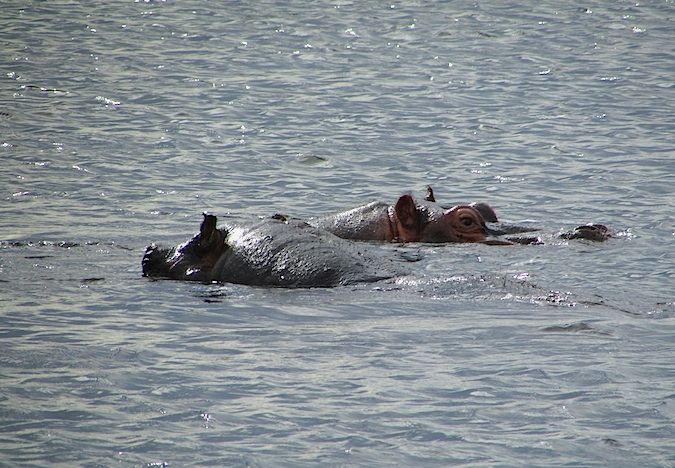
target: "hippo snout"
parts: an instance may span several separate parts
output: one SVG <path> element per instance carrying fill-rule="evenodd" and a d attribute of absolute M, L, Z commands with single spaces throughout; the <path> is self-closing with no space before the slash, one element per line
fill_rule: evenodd
<path fill-rule="evenodd" d="M 613 236 L 607 227 L 607 226 L 600 224 L 589 224 L 576 227 L 573 231 L 561 234 L 560 237 L 564 239 L 584 239 L 599 242 L 605 241 Z"/>
<path fill-rule="evenodd" d="M 166 249 L 162 249 L 153 243 L 146 248 L 142 261 L 142 268 L 143 276 L 150 277 L 164 277 L 168 276 L 169 270 L 169 266 L 167 262 L 167 253 Z"/>

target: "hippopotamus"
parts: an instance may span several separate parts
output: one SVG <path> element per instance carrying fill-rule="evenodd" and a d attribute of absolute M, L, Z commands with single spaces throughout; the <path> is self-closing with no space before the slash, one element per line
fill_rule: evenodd
<path fill-rule="evenodd" d="M 502 237 L 509 235 L 538 231 L 537 227 L 497 224 L 498 220 L 496 213 L 488 203 L 478 202 L 448 206 L 436 203 L 433 189 L 428 185 L 424 202 L 418 202 L 409 194 L 401 195 L 394 205 L 378 201 L 346 211 L 308 221 L 312 225 L 346 239 L 372 241 L 443 243 L 484 243 L 492 245 L 532 244 L 541 243 L 540 237 Z M 612 236 L 606 226 L 597 224 L 589 224 L 563 234 L 559 237 L 566 239 L 584 239 L 601 241 Z"/>
<path fill-rule="evenodd" d="M 389 241 L 406 243 L 410 242 L 443 243 L 455 242 L 461 243 L 486 241 L 491 232 L 486 225 L 485 218 L 496 221 L 496 216 L 489 205 L 482 203 L 459 205 L 447 208 L 434 203 L 417 203 L 410 193 L 400 196 L 394 205 L 376 201 L 350 210 L 308 221 L 311 225 L 330 232 L 342 238 L 356 240 Z"/>
<path fill-rule="evenodd" d="M 278 216 L 271 218 L 239 222 L 227 222 L 222 228 L 217 228 L 217 216 L 205 213 L 198 234 L 189 240 L 172 248 L 161 248 L 154 244 L 147 247 L 142 262 L 143 275 L 147 277 L 210 282 L 225 282 L 250 285 L 286 287 L 330 287 L 365 282 L 374 282 L 405 274 L 401 264 L 385 256 L 374 247 L 348 241 L 299 220 L 291 220 Z"/>

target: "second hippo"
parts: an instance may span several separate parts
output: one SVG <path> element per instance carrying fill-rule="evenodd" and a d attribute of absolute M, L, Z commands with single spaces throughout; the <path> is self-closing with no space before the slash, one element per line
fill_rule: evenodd
<path fill-rule="evenodd" d="M 450 206 L 437 203 L 432 189 L 429 185 L 424 201 L 418 202 L 409 194 L 402 195 L 393 206 L 383 202 L 375 202 L 335 214 L 310 220 L 309 224 L 346 239 L 372 241 L 446 243 L 483 243 L 491 245 L 534 244 L 543 243 L 539 236 L 513 236 L 519 234 L 540 231 L 537 227 L 513 225 L 498 223 L 497 215 L 490 205 L 483 202 Z M 600 224 L 581 225 L 572 231 L 558 235 L 562 239 L 583 239 L 597 241 L 603 241 L 612 237 L 608 228 Z"/>
<path fill-rule="evenodd" d="M 246 222 L 229 222 L 220 228 L 216 227 L 217 217 L 205 213 L 199 233 L 186 242 L 171 248 L 162 248 L 153 244 L 147 247 L 142 263 L 143 275 L 147 277 L 210 282 L 225 282 L 250 285 L 288 287 L 330 287 L 365 282 L 373 282 L 405 274 L 401 263 L 384 256 L 377 248 L 341 239 L 328 232 L 313 227 L 301 221 L 269 218 Z"/>

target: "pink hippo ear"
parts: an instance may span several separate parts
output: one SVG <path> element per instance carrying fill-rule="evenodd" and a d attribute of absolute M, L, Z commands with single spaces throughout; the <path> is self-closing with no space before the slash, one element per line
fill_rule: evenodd
<path fill-rule="evenodd" d="M 416 204 L 412 196 L 407 194 L 401 196 L 398 200 L 394 208 L 395 213 L 400 225 L 399 237 L 405 242 L 414 242 L 419 240 L 419 215 Z"/>

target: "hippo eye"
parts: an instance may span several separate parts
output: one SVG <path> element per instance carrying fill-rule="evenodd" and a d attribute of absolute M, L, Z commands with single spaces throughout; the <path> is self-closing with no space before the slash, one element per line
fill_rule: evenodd
<path fill-rule="evenodd" d="M 468 227 L 474 224 L 474 220 L 470 217 L 462 217 L 460 221 L 464 226 Z"/>

